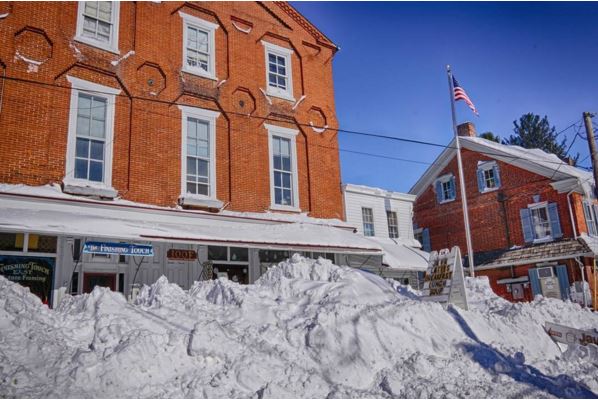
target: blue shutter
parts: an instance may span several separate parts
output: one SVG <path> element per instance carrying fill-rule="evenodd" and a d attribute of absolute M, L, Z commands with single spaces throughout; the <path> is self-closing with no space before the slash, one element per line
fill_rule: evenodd
<path fill-rule="evenodd" d="M 484 192 L 485 188 L 484 170 L 482 168 L 478 168 L 477 173 L 478 187 L 480 192 Z"/>
<path fill-rule="evenodd" d="M 533 296 L 540 295 L 542 294 L 540 283 L 538 275 L 537 269 L 530 269 L 529 268 L 528 273 L 530 280 L 530 284 Z"/>
<path fill-rule="evenodd" d="M 557 205 L 556 203 L 549 203 L 547 207 L 548 210 L 549 220 L 550 218 L 552 237 L 555 239 L 559 238 L 563 236 L 561 228 Z"/>
<path fill-rule="evenodd" d="M 456 191 L 455 176 L 451 176 L 451 180 L 450 178 L 451 184 L 451 199 L 455 199 L 456 197 Z"/>
<path fill-rule="evenodd" d="M 498 188 L 501 186 L 500 173 L 498 165 L 494 165 L 493 168 L 494 176 L 496 184 L 497 189 Z"/>
<path fill-rule="evenodd" d="M 567 267 L 564 265 L 557 265 L 556 268 L 556 272 L 560 288 L 562 300 L 569 300 L 569 292 L 570 286 L 568 276 Z"/>
<path fill-rule="evenodd" d="M 521 220 L 524 239 L 525 243 L 533 242 L 534 238 L 533 223 L 532 224 L 531 212 L 528 208 L 520 209 L 520 216 Z"/>
<path fill-rule="evenodd" d="M 425 251 L 430 252 L 431 250 L 431 244 L 430 237 L 429 228 L 424 228 L 422 231 L 422 249 Z"/>
<path fill-rule="evenodd" d="M 438 203 L 440 203 L 443 201 L 442 186 L 440 180 L 437 180 L 435 184 L 436 195 Z"/>

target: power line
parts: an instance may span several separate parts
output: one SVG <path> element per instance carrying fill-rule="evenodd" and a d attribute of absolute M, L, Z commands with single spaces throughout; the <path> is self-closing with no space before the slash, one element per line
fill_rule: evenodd
<path fill-rule="evenodd" d="M 424 145 L 446 149 L 456 149 L 455 146 L 446 145 L 415 139 L 354 130 L 327 127 L 326 130 L 337 132 L 387 140 L 391 140 L 414 144 Z M 295 121 L 264 116 L 249 115 L 246 113 L 221 109 L 213 109 L 205 108 L 208 110 L 246 117 L 266 121 L 285 123 L 290 123 L 299 126 L 313 128 L 311 124 L 302 123 Z M 513 160 L 526 160 L 559 165 L 563 163 L 544 159 L 536 159 L 525 156 L 517 156 L 487 151 L 478 151 L 478 153 L 490 156 L 498 156 L 507 158 Z M 187 105 L 171 101 L 119 94 L 115 95 L 99 91 L 89 90 L 82 91 L 101 94 L 108 94 L 129 99 L 159 103 L 171 106 L 174 105 Z M 69 86 L 65 86 L 51 83 L 41 82 L 21 78 L 11 77 L 1 78 L 19 82 L 59 88 L 71 91 L 73 89 Z M 170 118 L 179 118 L 170 115 L 147 110 L 138 110 L 143 112 Z M 57 107 L 60 109 L 67 109 L 72 110 L 71 107 Z M 570 128 L 570 126 L 559 132 L 561 133 Z M 434 162 L 428 164 L 433 166 Z M 398 161 L 407 161 L 402 159 Z M 380 156 L 385 158 L 388 156 Z M 57 106 L 50 106 L 51 108 Z"/>

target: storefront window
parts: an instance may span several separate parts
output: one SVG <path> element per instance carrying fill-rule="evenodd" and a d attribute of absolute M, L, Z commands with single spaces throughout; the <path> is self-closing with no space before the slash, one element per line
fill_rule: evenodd
<path fill-rule="evenodd" d="M 28 243 L 28 252 L 47 253 L 56 253 L 57 243 L 57 237 L 53 236 L 48 236 L 33 234 L 29 234 Z"/>
<path fill-rule="evenodd" d="M 23 251 L 24 237 L 24 233 L 0 233 L 0 250 L 7 251 Z"/>
<path fill-rule="evenodd" d="M 227 261 L 227 247 L 219 246 L 208 246 L 208 259 L 211 260 L 223 261 Z"/>
<path fill-rule="evenodd" d="M 277 263 L 285 260 L 290 257 L 290 251 L 266 250 L 259 250 L 259 256 L 260 262 L 265 263 Z"/>
<path fill-rule="evenodd" d="M 241 248 L 231 247 L 230 250 L 230 261 L 248 261 L 248 249 L 246 248 Z"/>

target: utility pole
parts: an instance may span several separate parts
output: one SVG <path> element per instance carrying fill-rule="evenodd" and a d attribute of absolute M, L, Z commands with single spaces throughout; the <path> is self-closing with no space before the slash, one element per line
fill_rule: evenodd
<path fill-rule="evenodd" d="M 594 194 L 597 194 L 598 182 L 598 153 L 595 140 L 593 127 L 592 122 L 592 117 L 595 115 L 589 112 L 584 112 L 583 115 L 589 148 L 591 157 L 592 167 L 594 179 Z"/>

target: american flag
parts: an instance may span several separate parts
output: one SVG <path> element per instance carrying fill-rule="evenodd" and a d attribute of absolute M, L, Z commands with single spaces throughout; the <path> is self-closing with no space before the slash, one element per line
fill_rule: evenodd
<path fill-rule="evenodd" d="M 465 91 L 459 84 L 453 75 L 452 80 L 453 78 L 453 82 L 454 100 L 456 101 L 461 100 L 465 101 L 465 102 L 473 112 L 475 115 L 479 116 L 479 115 L 475 106 L 470 99 Z"/>

